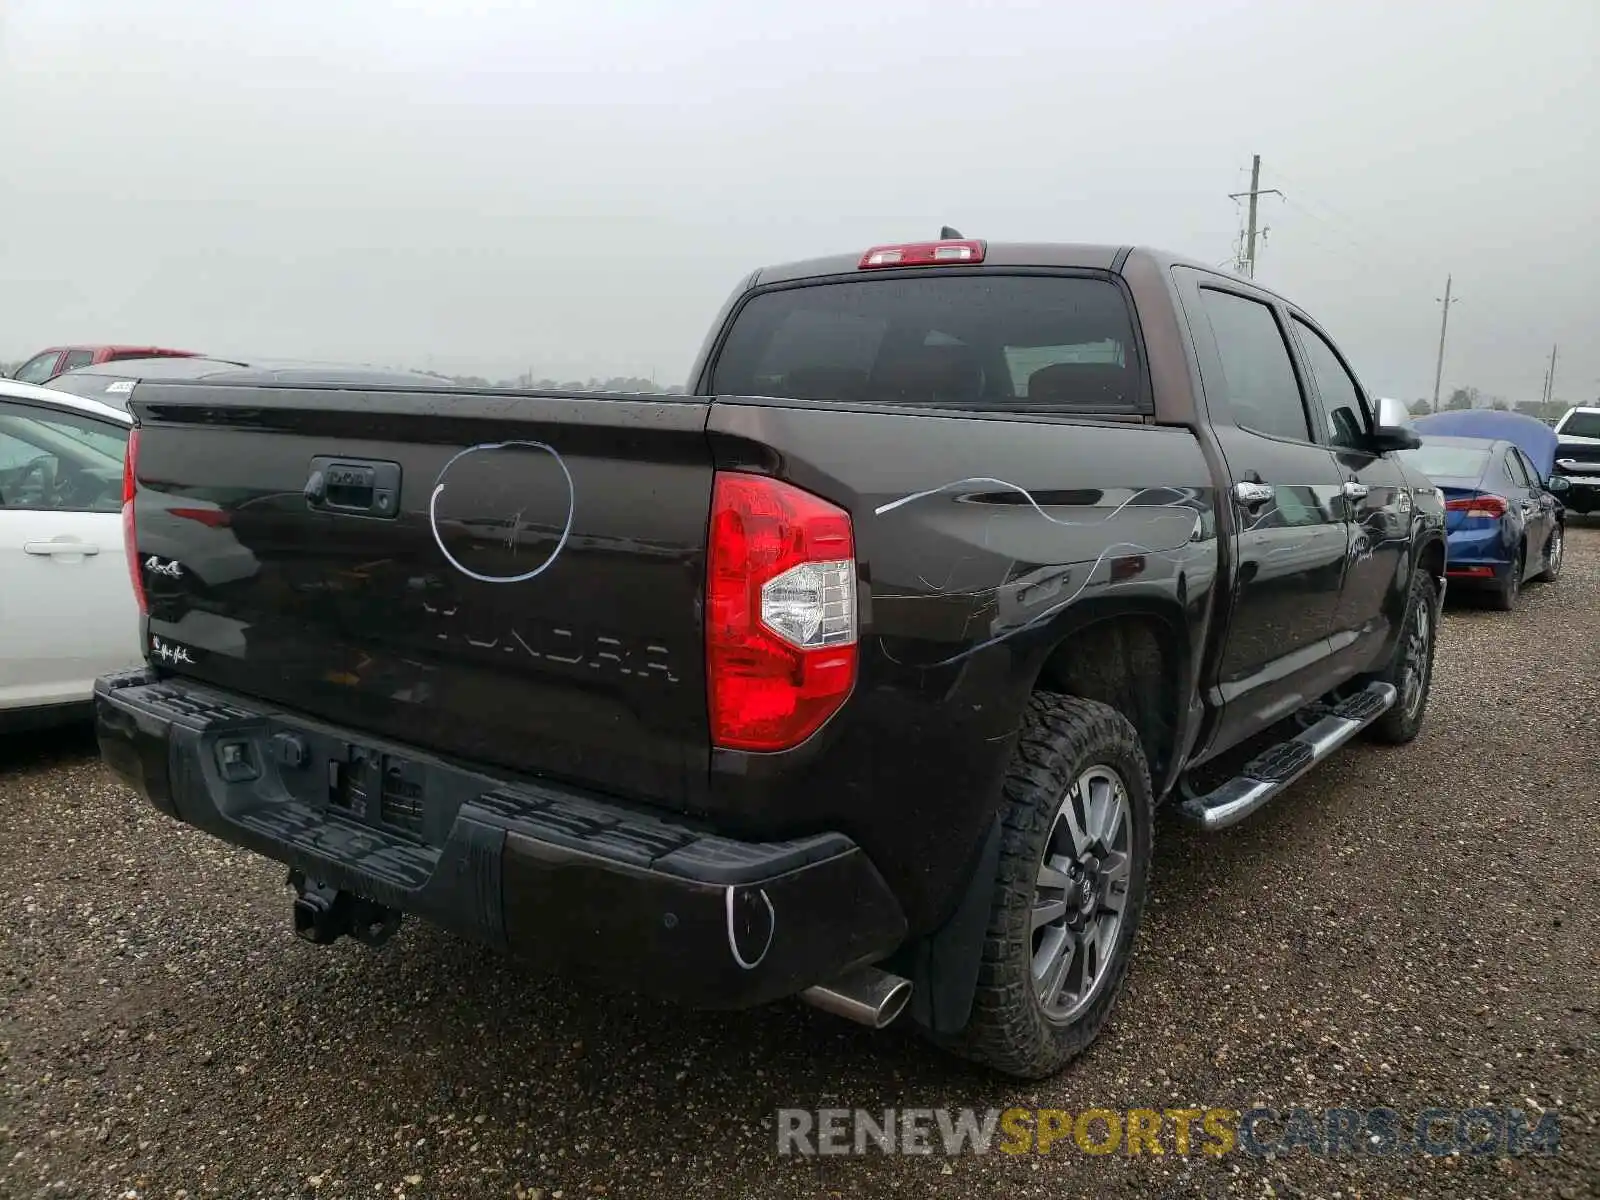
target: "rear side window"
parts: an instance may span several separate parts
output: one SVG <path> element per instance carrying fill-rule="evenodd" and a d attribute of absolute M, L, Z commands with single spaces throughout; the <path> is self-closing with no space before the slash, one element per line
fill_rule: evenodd
<path fill-rule="evenodd" d="M 1144 393 L 1131 316 L 1122 292 L 1109 280 L 1080 277 L 928 274 L 807 285 L 757 294 L 738 311 L 713 373 L 713 393 L 898 405 L 933 405 L 1025 411 L 1116 413 L 1143 411 Z"/>
<path fill-rule="evenodd" d="M 1505 463 L 1507 472 L 1513 481 L 1525 487 L 1531 486 L 1533 481 L 1525 469 L 1518 453 L 1515 449 L 1507 450 Z"/>
<path fill-rule="evenodd" d="M 1226 383 L 1229 408 L 1238 426 L 1270 436 L 1304 442 L 1313 440 L 1305 406 L 1284 335 L 1271 308 L 1256 300 L 1204 287 L 1199 294 L 1214 336 Z"/>
<path fill-rule="evenodd" d="M 0 401 L 0 509 L 61 510 L 113 513 L 120 509 L 123 459 L 129 430 L 125 427 L 85 415 Z"/>
<path fill-rule="evenodd" d="M 1542 486 L 1544 482 L 1544 477 L 1528 456 L 1520 448 L 1516 448 L 1514 452 L 1518 457 L 1524 474 L 1527 478 L 1530 486 Z"/>

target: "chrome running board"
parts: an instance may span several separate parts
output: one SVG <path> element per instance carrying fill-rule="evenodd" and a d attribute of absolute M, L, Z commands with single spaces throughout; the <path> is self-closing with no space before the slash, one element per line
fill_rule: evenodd
<path fill-rule="evenodd" d="M 1341 702 L 1305 730 L 1263 752 L 1247 764 L 1239 775 L 1206 794 L 1185 797 L 1177 808 L 1184 821 L 1210 833 L 1236 824 L 1255 812 L 1389 710 L 1397 699 L 1397 690 L 1390 684 L 1378 682 Z"/>

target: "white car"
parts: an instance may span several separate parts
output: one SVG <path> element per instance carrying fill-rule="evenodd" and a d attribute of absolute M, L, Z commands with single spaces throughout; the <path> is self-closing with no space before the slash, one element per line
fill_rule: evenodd
<path fill-rule="evenodd" d="M 125 449 L 132 419 L 122 407 L 0 378 L 0 730 L 86 715 L 95 676 L 141 664 L 143 660 L 139 615 L 125 554 L 121 513 Z"/>
<path fill-rule="evenodd" d="M 1568 489 L 1562 493 L 1561 499 L 1568 508 L 1585 515 L 1600 511 L 1600 407 L 1581 406 L 1570 409 L 1555 426 L 1558 442 L 1555 464 L 1556 470 L 1568 480 Z"/>

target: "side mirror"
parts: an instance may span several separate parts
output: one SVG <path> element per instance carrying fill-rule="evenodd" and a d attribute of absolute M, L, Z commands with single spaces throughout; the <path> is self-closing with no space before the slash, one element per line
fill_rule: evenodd
<path fill-rule="evenodd" d="M 1413 428 L 1407 408 L 1401 401 L 1385 397 L 1379 399 L 1377 416 L 1370 441 L 1378 453 L 1419 448 L 1422 441 Z"/>
<path fill-rule="evenodd" d="M 1560 475 L 1551 475 L 1545 485 L 1547 490 L 1558 495 L 1569 490 L 1571 485 L 1569 480 L 1565 477 Z"/>

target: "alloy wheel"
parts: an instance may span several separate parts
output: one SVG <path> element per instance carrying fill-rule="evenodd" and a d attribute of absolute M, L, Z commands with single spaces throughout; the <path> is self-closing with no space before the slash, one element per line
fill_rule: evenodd
<path fill-rule="evenodd" d="M 1045 1018 L 1055 1023 L 1068 1024 L 1093 1001 L 1110 972 L 1128 898 L 1133 833 L 1127 787 L 1118 773 L 1105 765 L 1086 769 L 1065 793 L 1051 827 L 1038 873 L 1031 919 L 1033 981 Z"/>
<path fill-rule="evenodd" d="M 1433 615 L 1427 602 L 1416 606 L 1407 635 L 1401 671 L 1400 686 L 1402 709 L 1408 721 L 1415 717 L 1426 693 L 1427 674 L 1430 668 L 1429 648 L 1433 630 Z"/>

